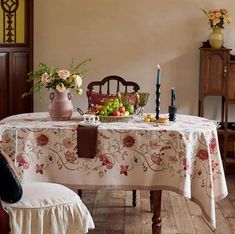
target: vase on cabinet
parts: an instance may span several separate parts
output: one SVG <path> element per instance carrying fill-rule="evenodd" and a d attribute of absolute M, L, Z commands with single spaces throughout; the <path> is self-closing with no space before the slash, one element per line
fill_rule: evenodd
<path fill-rule="evenodd" d="M 221 48 L 224 42 L 224 36 L 221 30 L 221 28 L 213 28 L 211 33 L 209 35 L 209 39 L 208 37 L 210 45 L 213 48 L 217 48 L 215 49 Z"/>
<path fill-rule="evenodd" d="M 68 88 L 64 92 L 60 92 L 54 89 L 50 94 L 49 99 L 50 97 L 49 108 L 48 107 L 49 114 L 51 119 L 57 121 L 63 121 L 70 120 L 73 112 L 73 105 L 71 100 L 72 96 Z"/>

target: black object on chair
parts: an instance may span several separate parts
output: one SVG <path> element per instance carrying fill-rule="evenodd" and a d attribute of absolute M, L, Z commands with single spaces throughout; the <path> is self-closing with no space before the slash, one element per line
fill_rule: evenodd
<path fill-rule="evenodd" d="M 9 203 L 14 203 L 20 200 L 22 196 L 23 192 L 22 187 L 20 183 L 18 174 L 15 168 L 14 167 L 13 162 L 6 158 L 2 152 L 0 150 L 0 178 L 1 176 L 0 183 L 0 196 L 1 200 L 2 200 Z"/>
<path fill-rule="evenodd" d="M 105 95 L 103 96 L 103 98 L 107 97 L 108 99 L 109 95 L 114 97 L 118 95 L 119 92 L 129 93 L 136 93 L 140 90 L 140 86 L 136 83 L 132 81 L 127 81 L 121 77 L 116 75 L 112 75 L 104 78 L 100 81 L 94 81 L 88 84 L 87 89 L 88 105 L 88 109 L 92 107 L 91 101 L 90 98 L 91 92 L 93 92 L 97 87 L 99 92 L 95 94 Z M 134 207 L 136 206 L 136 190 L 133 190 L 132 201 L 133 208 Z M 115 90 L 114 93 L 111 93 L 112 87 Z M 78 190 L 78 193 L 81 197 L 81 190 Z M 116 82 L 116 86 L 115 88 L 115 84 Z"/>

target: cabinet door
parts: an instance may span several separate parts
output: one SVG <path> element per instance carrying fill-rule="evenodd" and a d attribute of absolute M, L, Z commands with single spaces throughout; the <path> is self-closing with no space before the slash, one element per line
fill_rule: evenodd
<path fill-rule="evenodd" d="M 22 94 L 28 91 L 29 89 L 29 83 L 26 81 L 28 72 L 29 72 L 29 52 L 25 51 L 20 51 L 16 52 L 12 52 L 11 55 L 11 67 L 9 68 L 10 74 L 9 80 L 10 80 L 9 94 L 10 106 L 10 114 L 17 114 L 26 112 L 30 112 L 32 111 L 31 106 L 31 97 L 23 98 L 22 99 Z"/>
<path fill-rule="evenodd" d="M 203 85 L 203 90 L 204 96 L 209 95 L 218 95 L 225 96 L 226 94 L 226 82 L 228 66 L 228 58 L 229 50 L 225 50 L 221 49 L 223 50 L 204 50 L 202 53 L 202 57 L 203 57 L 201 61 L 202 62 L 201 67 L 201 77 Z"/>
<path fill-rule="evenodd" d="M 1 53 L 0 51 L 0 119 L 7 116 L 9 113 L 9 89 L 8 91 L 9 83 L 8 75 L 9 73 L 8 65 L 9 59 L 9 53 Z"/>
<path fill-rule="evenodd" d="M 227 93 L 229 102 L 235 103 L 235 61 L 230 61 L 229 64 L 229 71 L 227 85 Z"/>

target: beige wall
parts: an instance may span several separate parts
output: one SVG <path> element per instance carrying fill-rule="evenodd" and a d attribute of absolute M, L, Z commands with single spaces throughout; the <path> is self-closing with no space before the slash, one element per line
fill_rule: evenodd
<path fill-rule="evenodd" d="M 207 19 L 201 9 L 224 8 L 228 9 L 234 20 L 235 18 L 235 0 L 229 0 L 143 0 L 35 0 L 35 19 L 34 24 L 35 48 L 34 65 L 40 62 L 63 68 L 69 64 L 73 57 L 78 61 L 88 58 L 93 60 L 87 65 L 88 73 L 84 78 L 83 88 L 85 92 L 88 83 L 93 80 L 98 80 L 108 75 L 114 74 L 122 76 L 127 79 L 135 81 L 140 84 L 142 90 L 152 93 L 145 111 L 155 112 L 155 87 L 157 68 L 157 63 L 162 67 L 161 80 L 161 113 L 167 112 L 170 101 L 170 93 L 171 87 L 176 87 L 178 112 L 188 114 L 197 114 L 198 106 L 199 60 L 199 49 L 202 41 L 206 41 L 210 31 L 207 24 Z M 235 41 L 234 21 L 233 26 L 226 26 L 224 31 L 225 37 L 225 46 L 235 51 Z M 44 90 L 42 99 L 35 95 L 35 111 L 47 111 L 48 99 L 48 91 Z M 81 96 L 74 95 L 73 99 L 74 107 L 80 106 L 85 111 L 87 104 L 87 99 L 85 93 Z M 210 118 L 216 118 L 218 112 L 212 108 L 208 114 Z M 207 98 L 210 105 L 216 102 Z"/>

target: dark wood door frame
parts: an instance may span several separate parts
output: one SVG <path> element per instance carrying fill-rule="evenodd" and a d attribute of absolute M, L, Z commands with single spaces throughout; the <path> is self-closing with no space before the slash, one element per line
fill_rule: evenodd
<path fill-rule="evenodd" d="M 33 15 L 33 11 L 34 7 L 33 0 L 25 0 L 25 37 L 24 35 L 25 41 L 24 43 L 0 43 L 0 119 L 1 119 L 10 115 L 15 114 L 33 111 L 33 95 L 27 96 L 29 97 L 23 99 L 21 96 L 23 93 L 29 90 L 31 84 L 26 81 L 28 72 L 33 71 Z"/>

